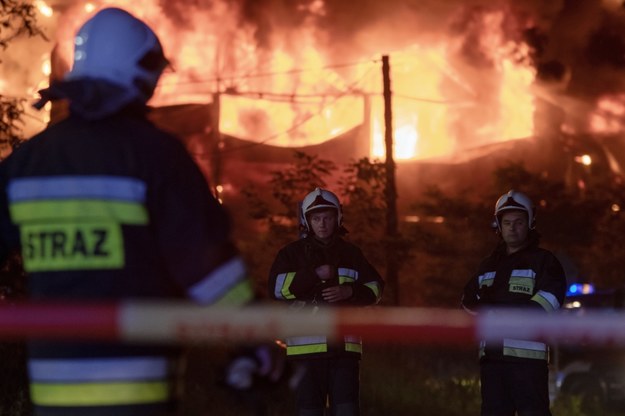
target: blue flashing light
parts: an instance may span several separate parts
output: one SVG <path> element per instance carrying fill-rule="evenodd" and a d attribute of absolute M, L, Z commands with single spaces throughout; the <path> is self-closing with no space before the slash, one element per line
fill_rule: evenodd
<path fill-rule="evenodd" d="M 576 295 L 582 295 L 590 294 L 594 293 L 594 285 L 587 283 L 575 283 L 570 285 L 567 292 L 567 296 Z"/>

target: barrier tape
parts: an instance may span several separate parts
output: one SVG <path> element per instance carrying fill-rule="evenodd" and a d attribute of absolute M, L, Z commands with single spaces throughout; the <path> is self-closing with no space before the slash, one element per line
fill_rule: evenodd
<path fill-rule="evenodd" d="M 368 342 L 416 344 L 467 345 L 481 339 L 512 338 L 553 342 L 611 346 L 625 346 L 625 314 L 613 311 L 609 312 L 559 313 L 547 314 L 536 311 L 500 310 L 478 315 L 470 315 L 461 310 L 381 307 L 367 308 L 321 308 L 314 314 L 309 310 L 294 310 L 278 307 L 260 306 L 232 309 L 199 306 L 194 304 L 173 302 L 129 302 L 117 304 L 59 304 L 41 303 L 7 304 L 0 306 L 0 339 L 54 339 L 111 340 L 129 342 L 176 343 L 232 341 L 236 342 L 261 341 L 293 336 L 317 334 L 336 339 L 346 335 L 362 335 Z"/>

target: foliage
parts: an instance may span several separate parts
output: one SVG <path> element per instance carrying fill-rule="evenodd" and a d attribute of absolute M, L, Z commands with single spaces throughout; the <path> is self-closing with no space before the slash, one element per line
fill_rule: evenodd
<path fill-rule="evenodd" d="M 256 291 L 259 297 L 265 297 L 266 289 L 263 285 L 266 280 L 272 262 L 280 248 L 298 237 L 299 227 L 299 205 L 302 197 L 316 187 L 326 187 L 326 179 L 337 169 L 333 162 L 321 159 L 317 156 L 298 151 L 294 153 L 294 162 L 286 169 L 271 172 L 270 186 L 273 199 L 268 199 L 259 194 L 257 190 L 249 187 L 242 190 L 248 204 L 250 217 L 260 225 L 264 232 L 254 235 L 239 243 L 252 277 L 256 285 Z"/>
<path fill-rule="evenodd" d="M 23 106 L 25 99 L 11 98 L 0 95 L 0 150 L 4 150 L 6 147 L 15 148 L 22 139 L 21 134 L 21 129 L 20 125 L 22 122 L 21 118 L 24 112 Z"/>
<path fill-rule="evenodd" d="M 299 205 L 303 197 L 317 186 L 332 189 L 341 198 L 344 215 L 344 223 L 349 232 L 347 238 L 362 249 L 365 255 L 373 265 L 381 271 L 386 261 L 386 248 L 392 243 L 399 262 L 409 256 L 408 243 L 399 236 L 392 242 L 385 235 L 386 202 L 384 198 L 385 178 L 384 165 L 365 158 L 350 162 L 343 167 L 342 176 L 337 180 L 336 187 L 328 186 L 328 179 L 339 169 L 333 162 L 301 152 L 294 152 L 294 162 L 284 169 L 272 172 L 270 183 L 273 202 L 260 197 L 255 190 L 249 188 L 244 190 L 250 209 L 250 216 L 265 225 L 266 233 L 256 236 L 256 240 L 248 240 L 240 243 L 244 253 L 249 253 L 246 259 L 252 270 L 268 271 L 275 256 L 281 247 L 296 238 L 299 225 Z M 266 281 L 266 275 L 254 276 L 255 280 Z"/>
<path fill-rule="evenodd" d="M 45 39 L 46 37 L 37 23 L 35 6 L 28 2 L 17 0 L 0 0 L 0 49 L 4 49 L 8 48 L 11 42 L 21 36 L 33 37 L 37 36 Z M 4 96 L 0 92 L 0 157 L 16 146 L 22 139 L 20 124 L 23 123 L 21 119 L 24 112 L 23 104 L 25 100 L 23 99 Z"/>
<path fill-rule="evenodd" d="M 31 410 L 28 397 L 25 348 L 24 343 L 17 343 L 1 342 L 0 347 L 0 355 L 2 359 L 0 369 L 3 382 L 0 388 L 0 414 L 14 416 L 26 416 L 31 414 Z M 21 36 L 39 36 L 46 38 L 36 22 L 36 8 L 29 2 L 14 0 L 0 0 L 0 46 L 2 50 L 6 49 L 12 41 Z M 0 94 L 0 159 L 22 140 L 20 124 L 23 113 L 24 99 L 8 97 Z M 0 289 L 2 298 L 1 302 L 9 302 L 12 298 L 19 297 L 24 290 L 23 285 L 24 281 L 20 260 L 16 255 L 0 269 Z"/>
<path fill-rule="evenodd" d="M 337 193 L 342 197 L 345 225 L 349 232 L 348 236 L 349 240 L 360 247 L 367 255 L 369 261 L 379 266 L 384 264 L 385 229 L 386 203 L 383 196 L 385 185 L 385 168 L 382 163 L 370 161 L 367 157 L 348 163 L 344 168 L 343 172 L 344 176 L 339 180 Z"/>
<path fill-rule="evenodd" d="M 495 246 L 496 238 L 490 224 L 492 214 L 484 201 L 467 192 L 457 194 L 453 198 L 445 194 L 437 187 L 432 186 L 426 190 L 420 200 L 412 205 L 412 209 L 419 214 L 419 221 L 405 228 L 407 237 L 411 242 L 416 255 L 414 259 L 406 269 L 411 270 L 413 274 L 400 281 L 402 293 L 411 294 L 409 298 L 404 296 L 401 303 L 410 306 L 431 306 L 458 307 L 462 288 L 476 268 L 478 262 Z"/>
<path fill-rule="evenodd" d="M 21 36 L 26 36 L 30 37 L 37 36 L 46 37 L 37 23 L 35 6 L 29 2 L 18 0 L 0 0 L 0 48 L 5 49 L 9 46 L 10 42 Z"/>

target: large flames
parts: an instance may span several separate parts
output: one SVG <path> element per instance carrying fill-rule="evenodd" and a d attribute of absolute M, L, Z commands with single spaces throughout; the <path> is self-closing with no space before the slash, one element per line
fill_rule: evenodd
<path fill-rule="evenodd" d="M 323 16 L 326 12 L 324 0 L 311 1 L 308 6 L 311 18 L 287 32 L 274 31 L 269 40 L 260 43 L 258 29 L 240 19 L 236 2 L 210 2 L 211 7 L 178 9 L 179 14 L 164 13 L 156 0 L 116 0 L 93 2 L 56 10 L 42 0 L 37 0 L 43 18 L 56 19 L 55 35 L 61 59 L 52 64 L 52 75 L 60 76 L 68 67 L 58 62 L 70 62 L 72 37 L 78 26 L 98 9 L 107 6 L 122 7 L 148 22 L 160 36 L 174 69 L 165 72 L 151 105 L 220 101 L 220 131 L 247 140 L 285 147 L 297 147 L 321 143 L 364 123 L 369 136 L 371 158 L 383 158 L 385 154 L 381 54 L 390 55 L 393 104 L 395 155 L 396 160 L 419 159 L 451 155 L 473 146 L 533 136 L 535 109 L 532 89 L 536 73 L 529 60 L 529 48 L 521 42 L 508 40 L 503 33 L 505 10 L 483 10 L 472 23 L 470 43 L 462 34 L 453 34 L 427 42 L 420 42 L 417 35 L 414 43 L 393 51 L 383 49 L 356 59 L 339 60 L 322 46 L 323 30 L 315 24 L 314 16 Z M 625 110 L 621 96 L 602 99 L 589 121 L 590 129 L 610 131 L 624 126 L 615 124 Z M 473 66 L 461 58 L 469 42 L 487 65 Z M 50 59 L 45 59 L 42 80 L 50 70 Z M 384 37 L 381 28 L 367 38 Z M 40 84 L 31 89 L 31 93 L 46 85 Z M 348 44 L 349 39 L 337 40 Z"/>

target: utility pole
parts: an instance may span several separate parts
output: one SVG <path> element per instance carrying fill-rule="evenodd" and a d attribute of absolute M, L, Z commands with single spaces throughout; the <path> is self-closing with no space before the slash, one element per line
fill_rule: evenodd
<path fill-rule="evenodd" d="M 394 160 L 393 131 L 392 114 L 392 99 L 389 55 L 382 55 L 382 61 L 385 133 L 385 147 L 386 155 L 385 160 L 386 182 L 385 192 L 386 206 L 386 256 L 387 262 L 386 275 L 386 279 L 391 289 L 392 298 L 391 298 L 393 305 L 399 305 L 398 269 L 397 246 L 398 229 L 397 210 L 397 196 L 395 176 L 396 166 Z"/>
<path fill-rule="evenodd" d="M 221 94 L 219 88 L 212 96 L 211 114 L 210 119 L 212 124 L 210 133 L 211 147 L 211 175 L 210 180 L 213 193 L 218 200 L 221 200 L 220 190 L 222 171 L 222 166 L 221 153 L 223 145 L 223 139 L 219 128 L 220 114 L 220 104 Z"/>

